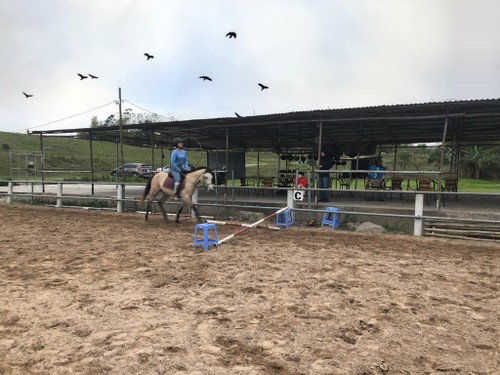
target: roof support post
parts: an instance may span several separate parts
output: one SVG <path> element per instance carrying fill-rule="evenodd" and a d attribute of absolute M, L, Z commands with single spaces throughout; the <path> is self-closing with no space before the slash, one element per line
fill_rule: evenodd
<path fill-rule="evenodd" d="M 356 158 L 356 170 L 359 170 L 360 152 L 361 143 L 362 125 L 360 121 L 359 125 L 359 129 L 357 143 L 358 146 Z M 355 183 L 354 188 L 357 189 L 358 185 L 358 178 L 359 174 L 357 172 L 356 174 Z"/>
<path fill-rule="evenodd" d="M 444 161 L 445 147 L 446 139 L 448 124 L 448 116 L 446 116 L 444 125 L 442 141 L 441 148 L 440 162 L 439 166 L 438 183 L 438 187 L 439 191 L 441 189 L 442 179 L 442 174 L 441 174 Z M 436 204 L 436 209 L 439 210 L 440 208 L 441 199 L 441 195 L 437 195 Z"/>
<path fill-rule="evenodd" d="M 89 140 L 90 156 L 90 160 L 91 180 L 91 195 L 94 195 L 94 183 L 95 179 L 94 168 L 93 147 L 92 137 L 92 133 L 90 130 L 89 132 Z"/>
<path fill-rule="evenodd" d="M 42 188 L 42 192 L 45 193 L 44 176 L 44 152 L 43 139 L 43 135 L 44 134 L 40 133 L 40 141 L 41 159 L 41 170 Z"/>
<path fill-rule="evenodd" d="M 322 141 L 323 125 L 321 120 L 318 127 L 319 127 L 318 144 L 318 149 L 317 162 L 318 167 L 320 163 L 320 155 L 322 147 Z"/>
<path fill-rule="evenodd" d="M 260 148 L 258 148 L 257 151 L 257 181 L 259 181 L 260 177 Z"/>
<path fill-rule="evenodd" d="M 323 128 L 323 124 L 321 120 L 319 123 L 318 148 L 317 161 L 316 165 L 319 169 L 321 155 L 322 141 Z M 320 186 L 320 179 L 319 174 L 318 174 L 316 187 L 317 186 Z"/>
<path fill-rule="evenodd" d="M 163 169 L 165 165 L 164 145 L 163 144 L 163 134 L 164 133 L 160 132 L 160 147 L 161 159 L 161 163 L 160 167 L 161 167 L 163 171 Z"/>
<path fill-rule="evenodd" d="M 396 171 L 397 160 L 397 156 L 398 144 L 396 143 L 394 147 L 394 153 L 393 166 L 393 170 Z"/>
<path fill-rule="evenodd" d="M 225 166 L 226 171 L 228 171 L 229 163 L 229 133 L 227 125 L 226 128 L 226 135 L 225 160 Z M 227 183 L 227 176 L 226 177 L 226 185 Z M 227 175 L 227 173 L 225 174 Z"/>
<path fill-rule="evenodd" d="M 152 170 L 155 170 L 154 165 L 155 160 L 154 153 L 155 149 L 154 138 L 154 132 L 152 128 L 151 131 L 151 166 Z"/>

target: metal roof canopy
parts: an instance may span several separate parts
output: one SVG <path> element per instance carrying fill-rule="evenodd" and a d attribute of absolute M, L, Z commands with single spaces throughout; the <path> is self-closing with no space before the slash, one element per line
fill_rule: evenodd
<path fill-rule="evenodd" d="M 141 130 L 159 133 L 165 142 L 179 136 L 189 140 L 194 138 L 206 149 L 247 149 L 278 151 L 291 151 L 310 150 L 318 147 L 318 143 L 331 149 L 353 150 L 368 145 L 385 145 L 442 142 L 445 120 L 448 116 L 448 125 L 446 133 L 446 142 L 455 142 L 459 144 L 490 144 L 500 141 L 500 99 L 475 100 L 396 105 L 325 110 L 317 110 L 232 118 L 216 118 L 129 125 L 122 126 L 124 130 Z M 106 127 L 35 131 L 31 133 L 44 135 L 83 132 L 97 133 L 101 131 L 119 130 L 119 126 Z M 321 140 L 319 140 L 320 123 L 322 125 Z"/>

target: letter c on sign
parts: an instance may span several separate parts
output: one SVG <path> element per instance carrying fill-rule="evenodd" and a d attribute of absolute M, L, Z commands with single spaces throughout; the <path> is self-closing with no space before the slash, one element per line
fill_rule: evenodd
<path fill-rule="evenodd" d="M 293 199 L 296 201 L 303 201 L 304 197 L 304 192 L 300 190 L 295 190 L 293 193 Z"/>

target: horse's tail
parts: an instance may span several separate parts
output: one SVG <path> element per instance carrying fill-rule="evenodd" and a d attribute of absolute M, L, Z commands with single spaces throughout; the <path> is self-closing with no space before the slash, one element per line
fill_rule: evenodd
<path fill-rule="evenodd" d="M 141 199 L 141 203 L 143 203 L 149 193 L 151 189 L 151 184 L 154 177 L 154 175 L 151 177 L 150 177 L 146 186 L 145 190 Z"/>

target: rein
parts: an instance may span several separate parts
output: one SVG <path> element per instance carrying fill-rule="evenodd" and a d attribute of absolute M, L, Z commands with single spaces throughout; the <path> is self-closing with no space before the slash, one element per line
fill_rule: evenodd
<path fill-rule="evenodd" d="M 198 182 L 197 187 L 205 187 L 207 190 L 210 185 L 214 186 L 213 185 L 213 183 L 209 184 L 205 183 L 205 181 L 204 174 L 208 172 L 206 172 L 202 174 Z"/>

